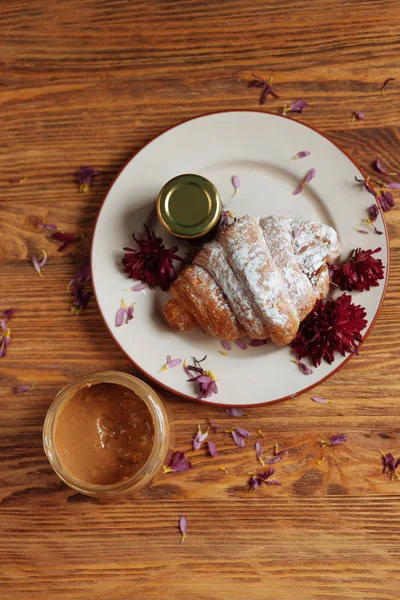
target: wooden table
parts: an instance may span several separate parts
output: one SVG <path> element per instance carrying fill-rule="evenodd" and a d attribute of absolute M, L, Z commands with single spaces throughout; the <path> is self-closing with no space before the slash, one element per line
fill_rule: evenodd
<path fill-rule="evenodd" d="M 118 0 L 9 0 L 0 6 L 1 195 L 0 230 L 0 309 L 16 306 L 8 355 L 1 360 L 1 512 L 0 597 L 5 600 L 174 599 L 327 599 L 399 600 L 399 554 L 400 483 L 382 476 L 379 450 L 400 455 L 399 363 L 400 208 L 386 215 L 391 239 L 391 275 L 387 297 L 377 322 L 360 355 L 318 389 L 317 394 L 333 401 L 327 407 L 312 403 L 309 394 L 267 407 L 247 410 L 240 424 L 253 432 L 263 428 L 265 448 L 279 442 L 291 452 L 278 468 L 282 487 L 266 487 L 250 495 L 247 490 L 248 471 L 255 468 L 253 443 L 239 451 L 227 436 L 218 433 L 219 458 L 213 460 L 190 449 L 195 427 L 213 417 L 224 431 L 232 422 L 223 410 L 185 401 L 162 391 L 174 427 L 175 445 L 193 459 L 193 472 L 162 476 L 138 496 L 106 504 L 78 495 L 61 483 L 50 467 L 42 450 L 41 427 L 48 407 L 60 387 L 86 372 L 107 369 L 136 372 L 108 335 L 93 300 L 79 318 L 70 313 L 67 284 L 89 250 L 94 221 L 103 196 L 119 169 L 135 151 L 163 130 L 198 114 L 221 110 L 258 108 L 258 90 L 246 88 L 251 73 L 274 78 L 279 100 L 268 100 L 264 108 L 276 113 L 285 102 L 304 97 L 311 106 L 298 119 L 326 133 L 370 172 L 370 162 L 379 155 L 389 170 L 399 170 L 400 8 L 396 0 L 205 0 L 122 1 Z M 60 254 L 50 236 L 34 226 L 38 219 L 87 236 Z M 79 193 L 70 173 L 86 163 L 102 170 L 90 193 Z M 326 461 L 317 466 L 321 435 L 347 432 L 349 443 L 329 450 Z M 45 249 L 50 256 L 42 279 L 34 273 L 29 257 Z M 190 530 L 184 544 L 179 543 L 178 517 L 187 514 Z M 12 395 L 12 386 L 33 381 L 37 384 L 29 394 Z M 383 98 L 378 90 L 387 77 L 395 77 Z M 351 122 L 354 110 L 364 111 L 366 121 Z M 379 238 L 369 237 L 369 243 L 378 245 Z M 9 182 L 27 177 L 20 185 Z"/>

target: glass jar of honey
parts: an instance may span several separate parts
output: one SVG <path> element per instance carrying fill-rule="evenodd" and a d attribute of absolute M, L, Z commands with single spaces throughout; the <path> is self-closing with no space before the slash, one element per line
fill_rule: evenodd
<path fill-rule="evenodd" d="M 85 376 L 63 388 L 58 394 L 49 409 L 44 422 L 43 437 L 44 450 L 52 467 L 59 477 L 74 490 L 87 495 L 102 498 L 110 498 L 135 492 L 150 482 L 163 465 L 169 448 L 169 429 L 167 416 L 163 403 L 155 391 L 142 381 L 126 373 L 109 371 Z"/>

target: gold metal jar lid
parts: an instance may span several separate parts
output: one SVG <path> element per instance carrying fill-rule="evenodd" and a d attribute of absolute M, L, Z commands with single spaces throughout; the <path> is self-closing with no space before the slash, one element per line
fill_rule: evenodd
<path fill-rule="evenodd" d="M 157 214 L 162 225 L 172 234 L 181 238 L 198 238 L 210 232 L 219 222 L 222 211 L 222 203 L 217 190 L 211 182 L 202 176 L 194 174 L 183 174 L 173 178 L 165 184 L 158 195 L 157 204 Z"/>

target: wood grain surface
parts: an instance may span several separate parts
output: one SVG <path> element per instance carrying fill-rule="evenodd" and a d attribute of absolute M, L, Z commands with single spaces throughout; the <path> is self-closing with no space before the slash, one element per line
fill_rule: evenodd
<path fill-rule="evenodd" d="M 396 208 L 387 215 L 391 244 L 391 278 L 382 312 L 359 357 L 317 389 L 317 394 L 333 401 L 327 406 L 312 403 L 309 394 L 273 406 L 249 409 L 241 420 L 230 419 L 223 410 L 191 403 L 163 392 L 174 431 L 175 447 L 186 451 L 195 465 L 191 473 L 163 475 L 137 496 L 104 504 L 73 493 L 53 473 L 42 450 L 41 430 L 45 413 L 58 390 L 79 375 L 108 368 L 136 373 L 108 335 L 93 300 L 82 316 L 71 315 L 66 285 L 88 252 L 97 211 L 111 181 L 130 156 L 154 136 L 182 120 L 216 110 L 258 108 L 258 90 L 246 88 L 252 72 L 274 78 L 279 100 L 268 100 L 264 108 L 276 113 L 283 104 L 304 97 L 311 107 L 296 118 L 325 132 L 369 172 L 371 161 L 379 155 L 391 171 L 399 170 L 400 100 L 400 7 L 397 0 L 78 0 L 7 0 L 0 4 L 0 99 L 1 121 L 0 180 L 0 310 L 15 305 L 17 312 L 12 322 L 13 341 L 0 365 L 0 598 L 6 600 L 172 599 L 399 600 L 400 484 L 382 475 L 379 449 L 400 456 L 400 323 L 400 193 Z M 255 493 L 247 493 L 248 472 L 257 467 L 252 443 L 240 451 L 223 432 L 214 436 L 220 452 L 216 460 L 190 449 L 197 422 L 204 425 L 213 417 L 222 431 L 235 422 L 254 433 L 263 428 L 265 449 L 279 441 L 291 454 L 276 467 L 282 487 L 266 486 Z M 40 219 L 86 236 L 63 252 L 34 224 Z M 89 194 L 80 194 L 70 173 L 86 163 L 102 170 Z M 325 451 L 326 460 L 318 466 L 321 436 L 347 432 L 349 443 Z M 29 257 L 45 248 L 50 258 L 42 279 L 33 272 Z M 189 534 L 181 545 L 177 519 L 181 514 L 188 516 Z M 12 395 L 13 385 L 35 381 L 35 389 L 23 395 Z M 383 98 L 378 90 L 386 77 L 395 77 Z M 351 122 L 353 110 L 364 111 L 366 121 Z M 10 180 L 26 178 L 25 184 L 10 184 Z"/>

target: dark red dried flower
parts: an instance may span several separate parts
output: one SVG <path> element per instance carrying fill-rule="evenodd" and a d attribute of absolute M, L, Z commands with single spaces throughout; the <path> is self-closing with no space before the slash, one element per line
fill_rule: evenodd
<path fill-rule="evenodd" d="M 262 88 L 263 90 L 260 96 L 259 103 L 261 105 L 265 104 L 266 100 L 269 94 L 275 98 L 279 98 L 279 96 L 273 91 L 272 86 L 273 79 L 272 77 L 266 80 L 252 73 L 253 79 L 248 82 L 248 87 Z"/>
<path fill-rule="evenodd" d="M 357 351 L 358 343 L 362 341 L 361 332 L 367 324 L 365 308 L 354 304 L 350 295 L 342 294 L 338 299 L 329 299 L 325 302 L 321 300 L 317 302 L 313 310 L 302 323 L 295 339 L 291 345 L 299 359 L 309 356 L 316 367 L 320 365 L 322 359 L 331 364 L 334 360 L 335 351 L 343 355 Z"/>
<path fill-rule="evenodd" d="M 384 266 L 381 259 L 375 259 L 372 255 L 381 251 L 380 247 L 373 250 L 361 250 L 361 248 L 352 251 L 349 258 L 341 265 L 331 265 L 332 282 L 343 290 L 351 291 L 354 290 L 363 291 L 379 285 L 379 280 L 384 279 Z"/>
<path fill-rule="evenodd" d="M 145 226 L 147 239 L 137 239 L 134 233 L 132 236 L 138 247 L 135 249 L 128 247 L 124 247 L 125 254 L 122 260 L 125 272 L 134 280 L 145 282 L 152 289 L 159 287 L 164 291 L 167 291 L 176 276 L 176 272 L 173 263 L 173 259 L 181 262 L 184 260 L 176 254 L 178 247 L 176 246 L 166 249 L 163 242 L 162 238 L 158 237 Z"/>
<path fill-rule="evenodd" d="M 60 231 L 56 231 L 51 237 L 56 240 L 59 241 L 63 242 L 61 246 L 58 249 L 59 253 L 60 252 L 70 245 L 70 244 L 83 238 L 84 237 L 83 233 L 74 234 Z"/>
<path fill-rule="evenodd" d="M 378 204 L 372 204 L 368 209 L 368 217 L 369 221 L 368 222 L 372 223 L 376 221 L 376 220 L 379 215 L 379 209 L 377 205 Z"/>

